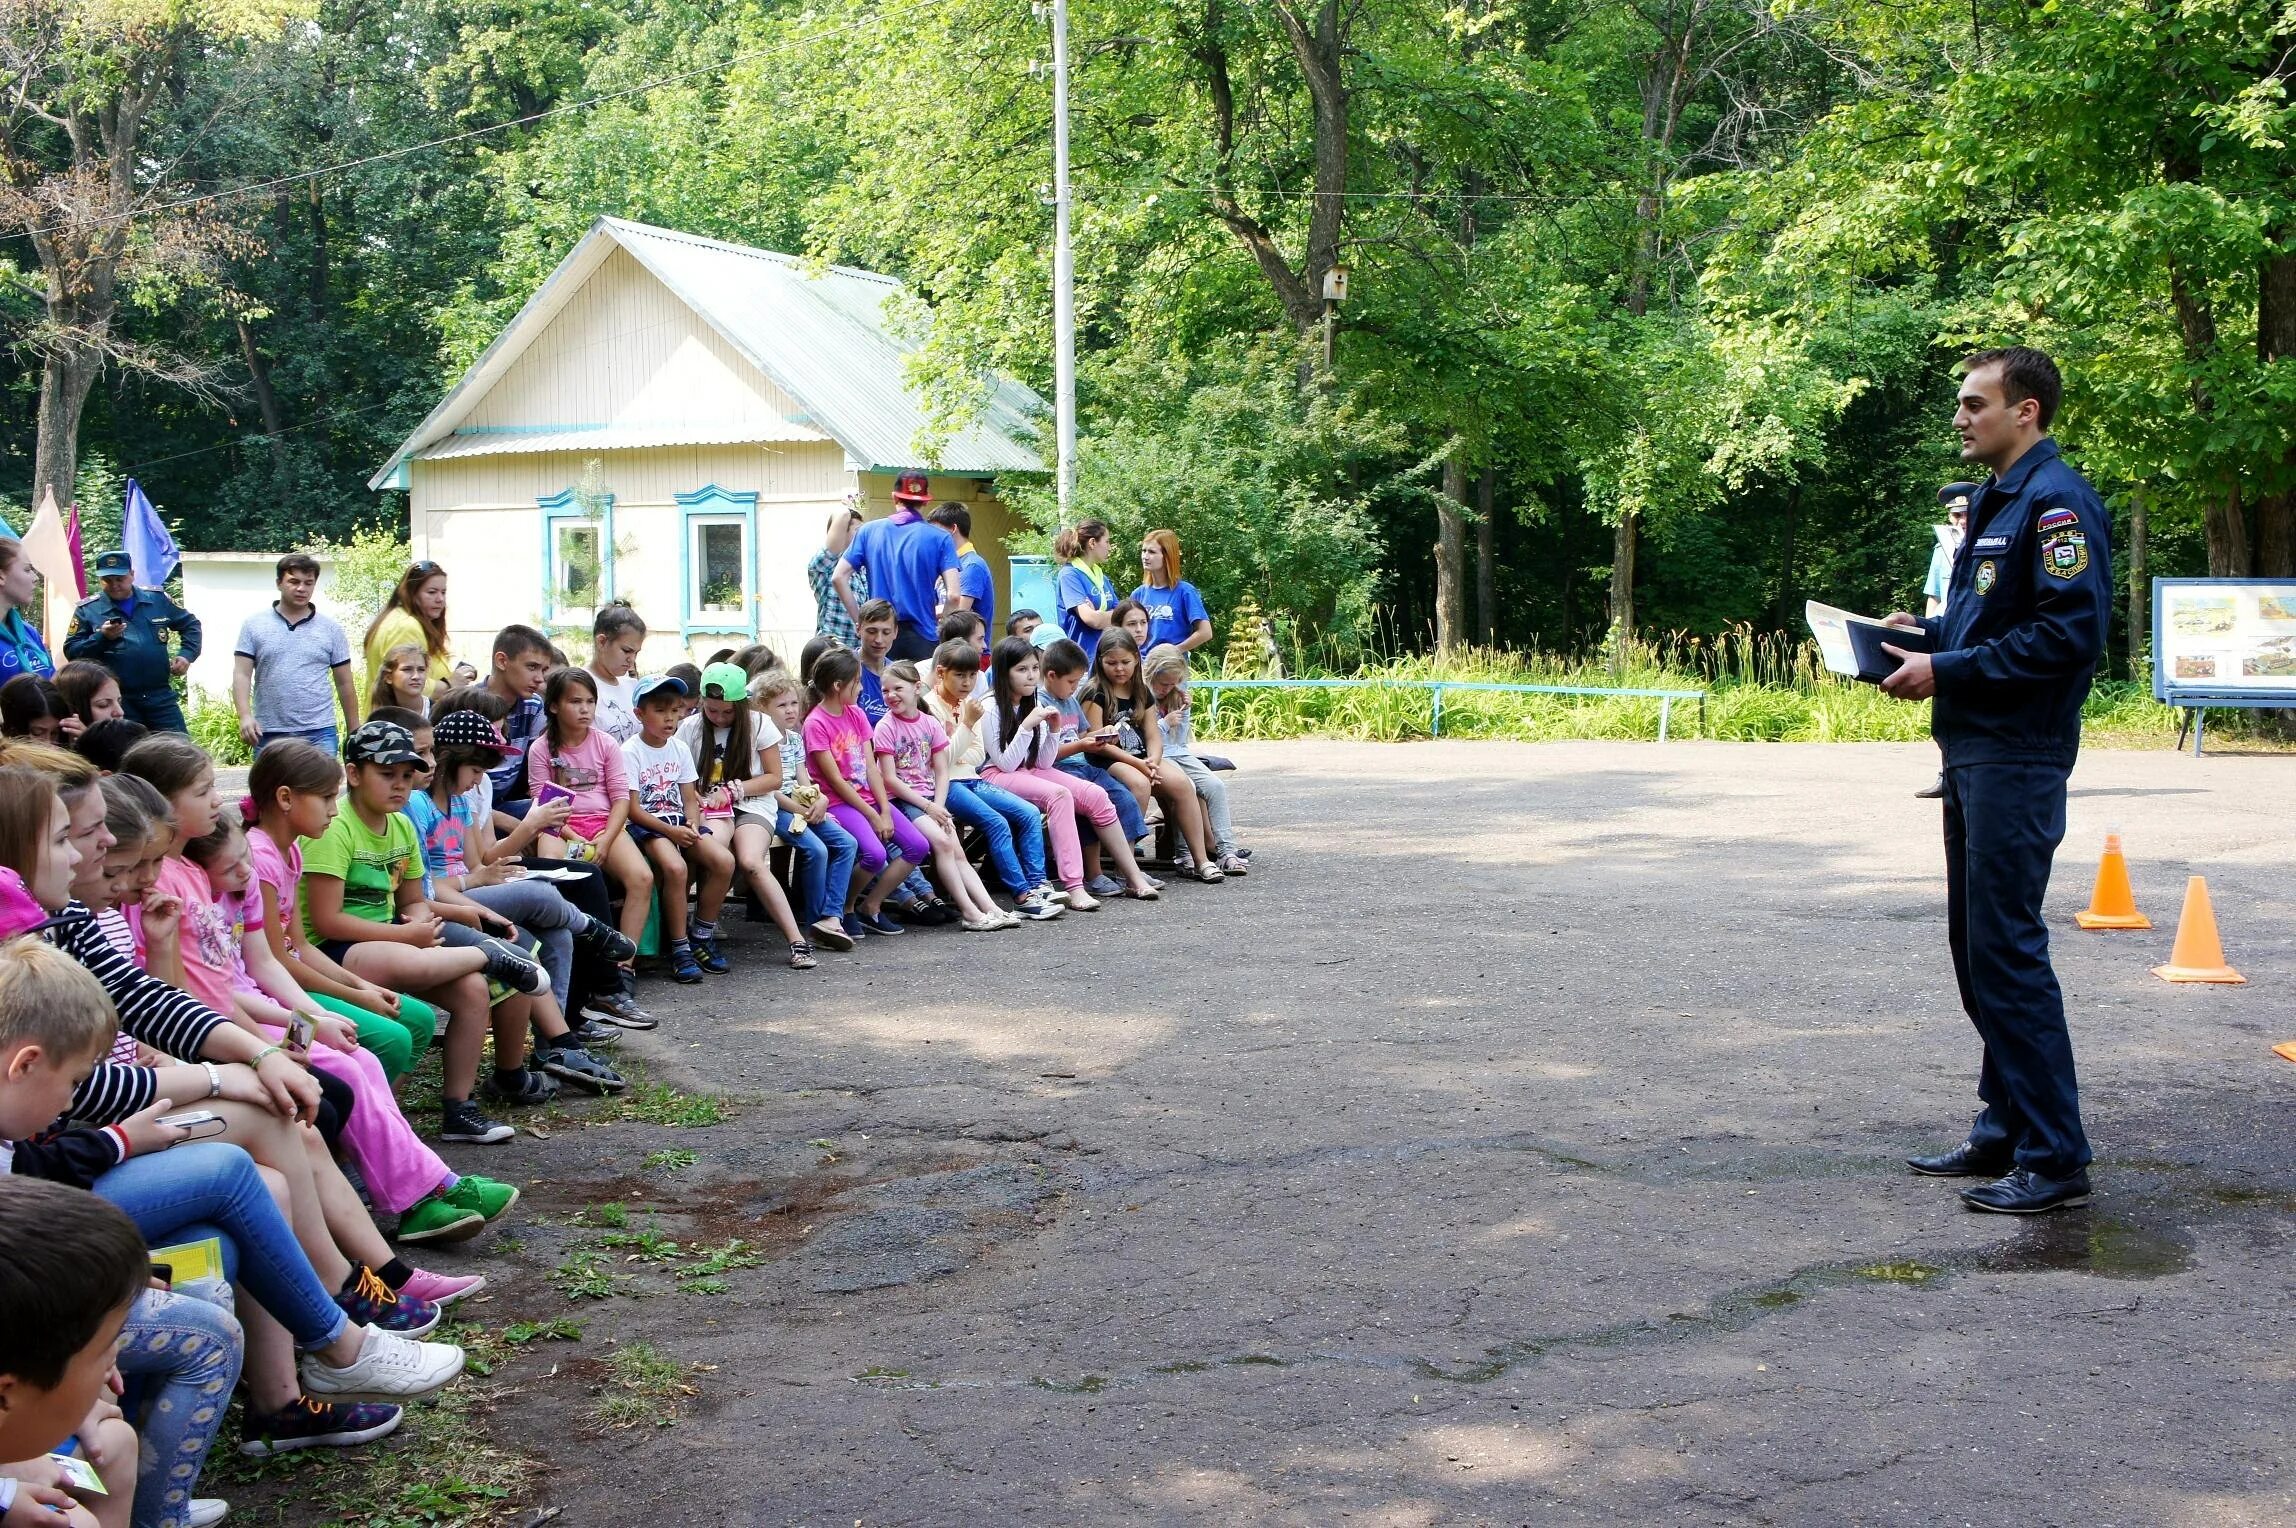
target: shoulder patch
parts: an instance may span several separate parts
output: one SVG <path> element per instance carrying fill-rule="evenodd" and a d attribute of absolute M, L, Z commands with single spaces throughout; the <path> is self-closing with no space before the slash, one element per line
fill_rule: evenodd
<path fill-rule="evenodd" d="M 2040 570 L 2051 577 L 2066 581 L 2079 577 L 2088 568 L 2089 562 L 2085 533 L 2078 529 L 2056 529 L 2043 536 L 2040 547 Z"/>
<path fill-rule="evenodd" d="M 2043 511 L 2036 523 L 2037 529 L 2043 532 L 2079 525 L 2079 515 L 2074 509 L 2060 506 Z"/>

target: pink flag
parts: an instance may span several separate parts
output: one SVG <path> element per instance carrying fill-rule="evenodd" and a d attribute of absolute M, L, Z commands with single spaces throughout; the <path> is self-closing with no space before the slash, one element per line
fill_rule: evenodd
<path fill-rule="evenodd" d="M 89 590 L 85 569 L 84 551 L 78 507 L 75 503 L 69 510 L 67 522 L 67 537 L 78 596 L 83 600 L 87 597 Z"/>
<path fill-rule="evenodd" d="M 44 487 L 38 511 L 22 539 L 23 551 L 42 578 L 45 601 L 44 636 L 52 653 L 58 653 L 79 599 L 75 574 L 77 563 L 51 487 Z"/>

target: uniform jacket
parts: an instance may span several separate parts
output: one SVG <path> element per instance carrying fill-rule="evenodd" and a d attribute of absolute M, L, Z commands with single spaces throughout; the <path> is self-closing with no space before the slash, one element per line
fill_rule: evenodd
<path fill-rule="evenodd" d="M 2053 440 L 2044 438 L 1976 494 L 1966 541 L 1954 566 L 1945 613 L 1921 622 L 1932 638 L 1935 685 L 1932 726 L 1948 765 L 2003 763 L 2073 764 L 2078 748 L 2081 711 L 2105 645 L 2112 597 L 2107 514 L 2088 482 L 2063 460 Z"/>
<path fill-rule="evenodd" d="M 201 626 L 198 618 L 175 604 L 163 591 L 136 587 L 123 634 L 116 642 L 101 635 L 101 626 L 116 610 L 110 598 L 100 593 L 77 606 L 64 646 L 68 659 L 97 661 L 112 671 L 124 692 L 135 694 L 168 688 L 172 680 L 166 633 L 171 630 L 180 638 L 180 657 L 195 661 L 201 649 Z"/>

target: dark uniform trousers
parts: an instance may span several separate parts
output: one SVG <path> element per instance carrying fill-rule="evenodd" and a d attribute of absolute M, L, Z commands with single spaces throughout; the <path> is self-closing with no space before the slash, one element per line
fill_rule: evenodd
<path fill-rule="evenodd" d="M 1968 1136 L 1981 1151 L 2007 1156 L 2049 1177 L 2067 1177 L 2091 1159 L 2079 1112 L 2074 1059 L 2059 986 L 2050 963 L 2042 906 L 2056 850 L 2065 832 L 2067 770 L 2051 764 L 2003 764 L 1949 766 L 1945 773 L 1944 822 L 1950 947 L 1962 1002 L 1985 1047 L 1977 1091 L 1984 1104 Z"/>
<path fill-rule="evenodd" d="M 1968 1139 L 1979 1149 L 2056 1180 L 2073 1176 L 2091 1160 L 2080 1118 L 2074 1061 L 2061 992 L 2051 967 L 2042 904 L 2066 820 L 2067 780 L 2079 746 L 2080 718 L 2110 616 L 2109 520 L 2093 491 L 2045 438 L 1974 496 L 1968 538 L 1954 566 L 1944 615 L 1923 621 L 1934 643 L 1933 731 L 1945 753 L 1944 821 L 1951 951 L 1963 1006 L 1983 1042 L 1979 1112 Z"/>

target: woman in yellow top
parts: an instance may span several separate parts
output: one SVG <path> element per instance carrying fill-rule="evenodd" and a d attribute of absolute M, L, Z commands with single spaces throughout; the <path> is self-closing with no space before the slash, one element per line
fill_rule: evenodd
<path fill-rule="evenodd" d="M 363 646 L 368 675 L 379 674 L 393 648 L 403 644 L 420 647 L 428 656 L 428 689 L 433 696 L 452 685 L 453 662 L 448 645 L 446 622 L 447 573 L 437 562 L 424 560 L 412 563 L 367 631 Z"/>

